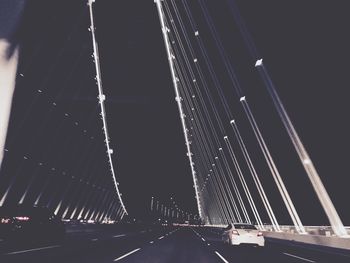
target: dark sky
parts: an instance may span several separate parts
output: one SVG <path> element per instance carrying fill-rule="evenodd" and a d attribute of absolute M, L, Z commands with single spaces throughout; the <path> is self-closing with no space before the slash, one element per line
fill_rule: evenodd
<path fill-rule="evenodd" d="M 95 12 L 104 88 L 107 97 L 106 106 L 111 141 L 115 152 L 114 159 L 117 175 L 124 201 L 130 212 L 137 215 L 144 214 L 152 195 L 166 202 L 172 195 L 183 210 L 195 211 L 194 191 L 183 136 L 157 13 L 153 0 L 126 1 L 97 0 Z M 349 108 L 347 92 L 349 83 L 348 62 L 350 58 L 348 28 L 350 23 L 345 1 L 322 3 L 316 0 L 285 2 L 270 0 L 266 1 L 237 1 L 244 19 L 280 95 L 344 222 L 350 225 L 350 214 L 344 203 L 348 196 L 348 169 L 349 129 L 347 124 Z M 41 146 L 42 141 L 36 129 L 50 108 L 44 103 L 55 100 L 59 101 L 63 112 L 72 112 L 76 119 L 93 134 L 99 134 L 101 124 L 95 117 L 97 89 L 94 83 L 94 69 L 90 56 L 92 52 L 88 25 L 88 10 L 83 1 L 54 1 L 34 0 L 28 2 L 22 27 L 18 38 L 23 48 L 19 73 L 25 71 L 24 76 L 18 83 L 9 135 L 19 143 L 13 143 L 12 152 L 39 155 L 44 152 L 33 150 L 33 145 Z M 308 181 L 296 157 L 295 153 L 266 93 L 266 89 L 261 82 L 235 25 L 226 0 L 207 1 L 209 9 L 246 95 L 272 153 L 305 224 L 323 224 L 325 220 Z M 238 121 L 243 124 L 241 129 L 264 180 L 276 210 L 281 206 L 280 198 L 264 165 L 249 125 L 238 104 L 238 100 L 224 70 L 217 51 L 196 1 L 189 1 L 192 10 L 223 85 L 223 89 Z M 37 122 L 27 121 L 21 128 L 21 121 L 25 117 L 38 86 L 47 89 L 46 97 L 35 102 Z M 69 158 L 62 153 L 56 166 L 74 167 L 79 174 L 79 166 L 73 166 L 79 153 Z M 46 132 L 60 144 L 66 139 L 65 135 L 51 135 L 58 127 L 53 125 Z M 107 173 L 106 159 L 102 156 L 94 171 Z M 86 151 L 92 151 L 93 147 L 85 149 L 80 148 L 85 145 L 82 140 L 77 146 L 73 143 L 67 145 Z M 280 208 L 281 223 L 288 222 L 284 210 Z M 56 126 L 61 115 L 52 114 L 48 119 L 57 119 Z M 47 161 L 53 163 L 58 157 L 53 154 Z M 14 168 L 9 165 L 6 171 L 12 172 Z M 72 134 L 68 128 L 66 137 Z M 103 145 L 99 151 L 103 154 Z M 101 135 L 95 137 L 103 140 Z"/>

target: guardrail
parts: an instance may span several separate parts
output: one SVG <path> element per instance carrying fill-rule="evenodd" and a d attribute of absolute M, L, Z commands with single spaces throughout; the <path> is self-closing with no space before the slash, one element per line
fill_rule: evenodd
<path fill-rule="evenodd" d="M 315 235 L 331 237 L 335 237 L 336 235 L 331 227 L 332 226 L 304 226 L 307 233 L 307 234 L 311 235 Z M 294 226 L 286 225 L 280 225 L 281 231 L 285 233 L 298 234 L 298 233 L 295 227 Z M 273 227 L 269 225 L 265 225 L 264 228 L 265 226 L 266 231 L 272 232 L 276 232 L 273 229 Z M 349 236 L 350 238 L 350 227 L 345 227 Z"/>
<path fill-rule="evenodd" d="M 268 238 L 286 242 L 294 242 L 306 244 L 311 245 L 322 246 L 331 248 L 342 249 L 350 251 L 350 231 L 350 227 L 345 227 L 349 235 L 349 236 L 345 237 L 340 237 L 336 236 L 334 232 L 330 226 L 305 226 L 306 234 L 299 234 L 294 226 L 284 225 L 280 225 L 281 232 L 274 231 L 273 227 L 269 225 L 264 225 L 265 230 L 263 232 L 265 237 Z M 223 228 L 227 227 L 225 225 L 206 225 L 210 227 Z"/>

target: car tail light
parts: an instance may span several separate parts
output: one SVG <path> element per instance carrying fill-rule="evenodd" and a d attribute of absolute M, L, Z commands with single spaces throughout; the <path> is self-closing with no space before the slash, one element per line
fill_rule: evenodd
<path fill-rule="evenodd" d="M 263 234 L 260 230 L 257 235 L 258 236 L 263 236 Z"/>
<path fill-rule="evenodd" d="M 16 220 L 21 221 L 27 221 L 31 218 L 24 216 L 18 216 L 20 217 L 15 217 Z"/>
<path fill-rule="evenodd" d="M 238 231 L 236 230 L 232 230 L 232 234 L 235 235 L 239 235 Z"/>
<path fill-rule="evenodd" d="M 10 218 L 1 218 L 0 221 L 1 224 L 6 224 L 10 223 Z"/>

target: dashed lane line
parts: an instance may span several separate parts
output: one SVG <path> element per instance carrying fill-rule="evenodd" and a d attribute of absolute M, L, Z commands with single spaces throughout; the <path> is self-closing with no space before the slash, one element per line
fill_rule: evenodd
<path fill-rule="evenodd" d="M 216 254 L 223 262 L 228 263 L 230 262 L 226 260 L 219 252 L 215 251 Z"/>
<path fill-rule="evenodd" d="M 11 255 L 20 254 L 24 253 L 37 251 L 50 249 L 55 248 L 62 247 L 59 245 L 53 245 L 55 246 L 50 246 L 37 248 L 25 250 L 20 251 L 16 251 L 5 254 L 7 255 Z"/>
<path fill-rule="evenodd" d="M 136 252 L 140 250 L 142 248 L 137 248 L 139 249 L 135 249 L 127 253 L 122 256 L 115 259 L 114 260 L 114 261 L 118 261 Z"/>
<path fill-rule="evenodd" d="M 114 238 L 123 237 L 127 235 L 125 234 L 119 234 L 121 235 L 116 235 L 112 237 Z"/>
<path fill-rule="evenodd" d="M 295 255 L 287 253 L 283 253 L 284 255 L 295 258 L 308 262 L 314 263 L 315 261 L 308 259 Z"/>

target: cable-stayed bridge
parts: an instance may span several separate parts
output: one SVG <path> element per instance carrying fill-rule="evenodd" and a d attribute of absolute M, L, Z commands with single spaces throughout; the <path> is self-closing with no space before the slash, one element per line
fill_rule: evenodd
<path fill-rule="evenodd" d="M 100 26 L 97 14 L 102 9 L 103 1 L 88 0 L 75 2 L 69 12 L 58 5 L 53 21 L 63 19 L 62 13 L 67 12 L 67 21 L 58 22 L 60 30 L 66 29 L 65 39 L 59 39 L 59 33 L 51 35 L 51 40 L 39 34 L 23 44 L 16 34 L 31 31 L 26 22 L 34 12 L 26 7 L 38 8 L 38 4 L 5 4 L 9 16 L 3 29 L 1 43 L 1 148 L 0 207 L 4 209 L 15 207 L 46 207 L 66 223 L 66 236 L 63 243 L 9 245 L 6 238 L 2 239 L 4 260 L 20 262 L 28 256 L 33 262 L 42 256 L 49 262 L 99 262 L 103 261 L 156 262 L 253 262 L 262 257 L 267 261 L 300 262 L 347 262 L 350 245 L 349 232 L 334 204 L 298 132 L 302 127 L 295 126 L 268 70 L 268 58 L 261 56 L 235 0 L 224 1 L 241 45 L 239 51 L 248 55 L 244 63 L 250 73 L 246 76 L 233 60 L 231 50 L 224 41 L 221 26 L 229 22 L 217 23 L 208 0 L 189 1 L 155 0 L 154 16 L 158 16 L 158 37 L 164 42 L 160 51 L 168 60 L 167 68 L 179 117 L 178 121 L 183 133 L 185 151 L 193 186 L 192 196 L 186 197 L 195 200 L 196 212 L 185 211 L 173 198 L 166 200 L 152 196 L 147 202 L 148 217 L 141 222 L 131 217 L 124 195 L 133 196 L 138 194 L 123 192 L 122 175 L 118 171 L 118 145 L 114 144 L 110 129 L 114 122 L 113 113 L 108 110 L 109 90 L 104 85 L 104 50 L 99 38 Z M 231 223 L 251 223 L 264 233 L 269 245 L 262 250 L 247 248 L 238 251 L 224 245 L 221 239 L 222 229 Z M 313 196 L 315 207 L 325 220 L 321 227 L 319 219 L 310 217 L 304 222 L 300 199 L 291 189 L 296 184 L 303 184 L 299 189 Z M 289 147 L 287 156 L 295 156 L 290 160 L 298 167 L 297 174 L 288 177 L 278 161 L 279 157 L 274 144 Z M 261 115 L 255 105 L 262 91 L 247 85 L 246 78 L 256 78 L 264 89 L 265 98 L 271 112 Z M 265 124 L 272 119 L 277 122 L 275 129 L 284 134 L 271 139 L 265 136 Z M 57 53 L 41 54 L 46 44 L 56 46 Z M 3 225 L 8 224 L 8 218 L 0 214 Z M 32 67 L 40 61 L 37 71 Z M 85 254 L 86 248 L 92 249 Z"/>

